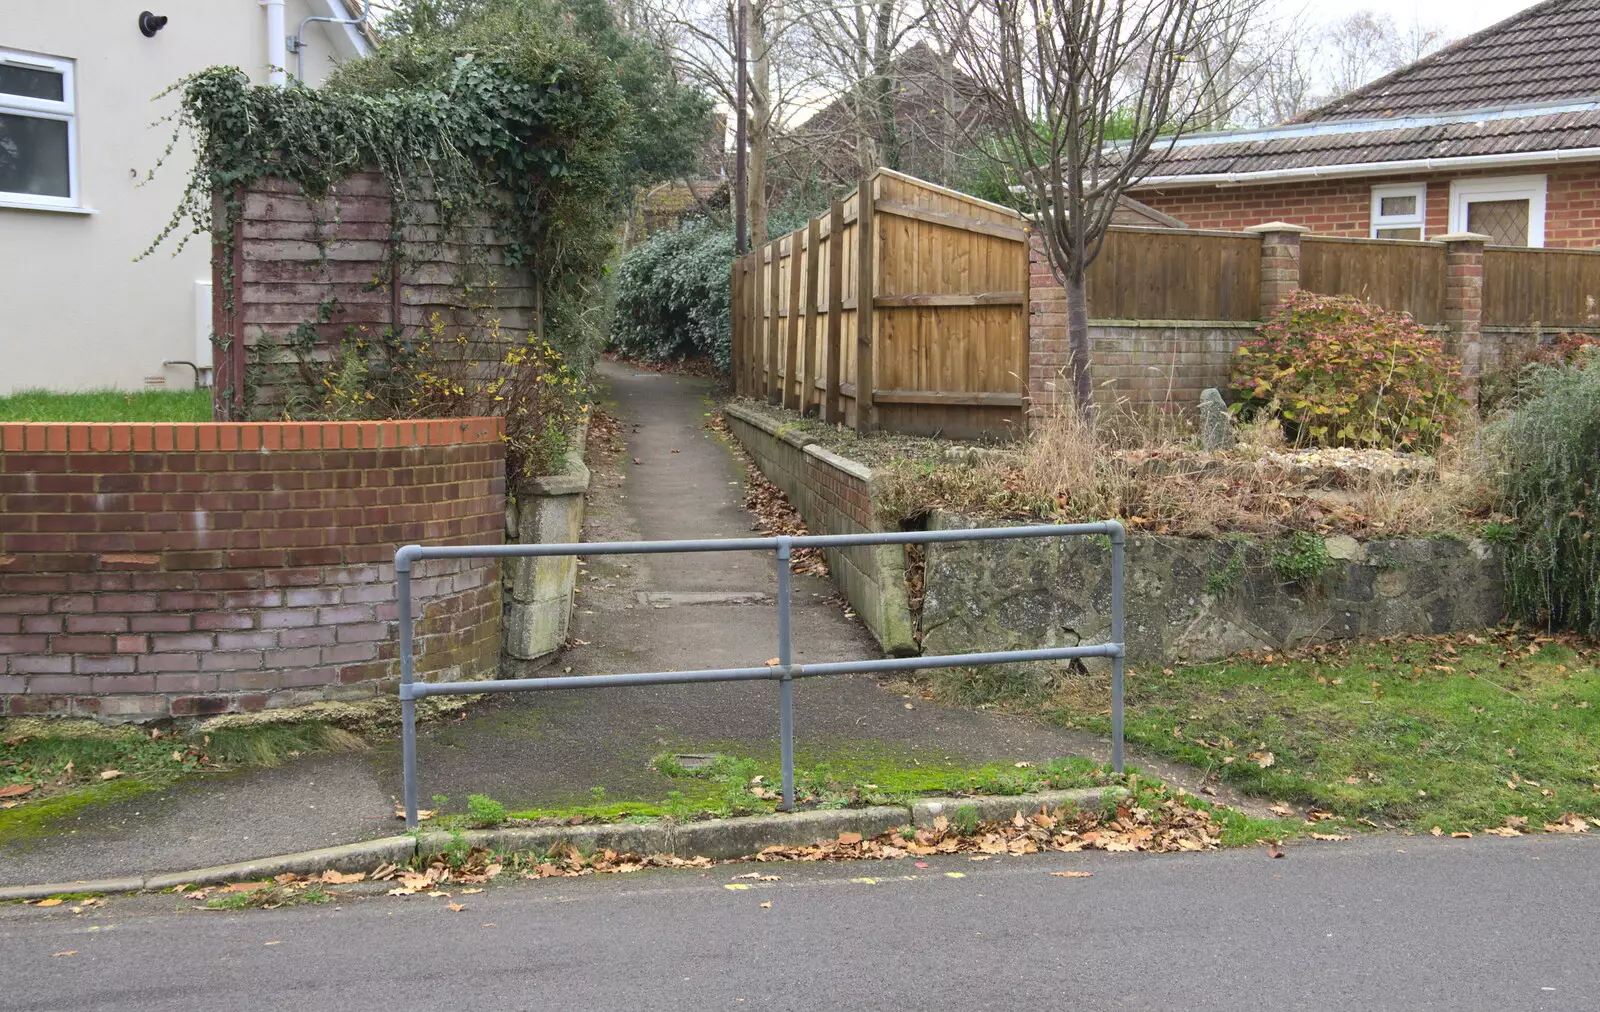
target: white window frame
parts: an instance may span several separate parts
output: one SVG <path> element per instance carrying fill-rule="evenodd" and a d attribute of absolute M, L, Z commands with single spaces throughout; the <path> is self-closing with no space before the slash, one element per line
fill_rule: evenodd
<path fill-rule="evenodd" d="M 1377 185 L 1372 187 L 1371 200 L 1369 238 L 1377 239 L 1379 230 L 1406 228 L 1418 228 L 1420 239 L 1427 239 L 1426 220 L 1426 206 L 1427 186 L 1425 182 L 1413 183 Z M 1414 196 L 1416 200 L 1416 212 L 1408 215 L 1381 215 L 1382 199 L 1396 196 Z"/>
<path fill-rule="evenodd" d="M 1528 247 L 1541 247 L 1545 246 L 1545 224 L 1547 175 L 1534 175 L 1476 178 L 1453 180 L 1450 185 L 1450 231 L 1457 233 L 1467 231 L 1468 204 L 1483 201 L 1527 199 L 1529 203 Z"/>
<path fill-rule="evenodd" d="M 78 163 L 78 146 L 76 112 L 75 66 L 72 60 L 24 52 L 0 49 L 0 62 L 61 74 L 63 79 L 63 101 L 37 99 L 0 92 L 0 112 L 35 118 L 60 120 L 67 122 L 68 170 L 69 196 L 63 197 L 0 190 L 0 206 L 31 209 L 82 210 Z"/>

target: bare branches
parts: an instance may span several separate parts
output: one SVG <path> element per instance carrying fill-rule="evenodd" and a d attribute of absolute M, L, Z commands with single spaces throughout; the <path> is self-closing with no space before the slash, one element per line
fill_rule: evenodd
<path fill-rule="evenodd" d="M 1036 231 L 1066 292 L 1074 387 L 1079 405 L 1087 410 L 1092 398 L 1084 272 L 1098 253 L 1122 194 L 1142 178 L 1153 152 L 1165 151 L 1179 136 L 1224 117 L 1238 90 L 1224 75 L 1234 74 L 1260 0 L 978 0 L 969 13 L 935 6 L 932 17 L 951 44 L 959 67 L 984 90 L 986 99 L 1005 120 L 1004 138 L 995 151 L 1015 173 L 1034 211 Z"/>

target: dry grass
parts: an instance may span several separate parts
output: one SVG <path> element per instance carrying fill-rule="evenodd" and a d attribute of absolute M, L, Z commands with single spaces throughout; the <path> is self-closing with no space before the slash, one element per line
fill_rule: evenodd
<path fill-rule="evenodd" d="M 1422 477 L 1414 467 L 1396 475 L 1379 469 L 1340 469 L 1334 481 L 1314 467 L 1288 471 L 1270 455 L 1283 451 L 1281 430 L 1264 421 L 1243 427 L 1241 449 L 1228 455 L 1198 453 L 1188 437 L 1183 419 L 1162 412 L 1140 417 L 1126 411 L 1107 412 L 1096 424 L 1067 409 L 1048 419 L 1028 442 L 1013 451 L 969 462 L 892 464 L 880 467 L 880 504 L 893 520 L 914 517 L 935 508 L 994 518 L 1078 521 L 1116 517 L 1135 530 L 1181 536 L 1209 536 L 1233 532 L 1272 536 L 1294 531 L 1380 536 L 1475 532 L 1490 515 L 1494 485 L 1475 433 L 1467 431 L 1446 446 Z"/>

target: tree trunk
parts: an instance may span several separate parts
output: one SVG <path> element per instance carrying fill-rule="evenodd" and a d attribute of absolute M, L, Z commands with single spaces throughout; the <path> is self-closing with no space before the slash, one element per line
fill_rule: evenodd
<path fill-rule="evenodd" d="M 751 54 L 749 135 L 750 141 L 748 178 L 749 224 L 752 248 L 758 248 L 767 242 L 767 167 L 770 148 L 772 126 L 770 46 L 782 8 L 781 4 L 753 4 L 748 29 Z"/>
<path fill-rule="evenodd" d="M 1067 304 L 1069 351 L 1075 405 L 1087 417 L 1093 413 L 1093 393 L 1090 368 L 1090 347 L 1085 278 L 1083 270 L 1068 273 L 1064 286 Z"/>

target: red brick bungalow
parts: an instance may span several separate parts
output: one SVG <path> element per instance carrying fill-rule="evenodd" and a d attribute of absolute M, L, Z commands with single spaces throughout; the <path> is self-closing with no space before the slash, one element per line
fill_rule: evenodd
<path fill-rule="evenodd" d="M 1481 232 L 1499 246 L 1600 247 L 1600 0 L 1547 0 L 1279 127 L 1187 136 L 1156 162 L 1133 196 L 1190 227 L 1234 230 L 1274 220 L 1290 221 L 1323 235 L 1429 240 L 1448 233 Z"/>

